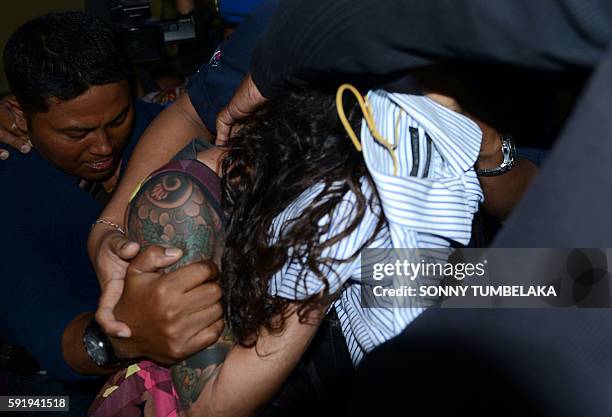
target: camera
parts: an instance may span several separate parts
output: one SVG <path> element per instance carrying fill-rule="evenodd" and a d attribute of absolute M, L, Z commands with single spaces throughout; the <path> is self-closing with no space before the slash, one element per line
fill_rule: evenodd
<path fill-rule="evenodd" d="M 151 15 L 151 0 L 87 0 L 85 4 L 86 13 L 100 18 L 115 28 L 120 34 L 132 62 L 136 63 L 158 61 L 164 57 L 164 45 L 186 42 L 192 42 L 197 40 L 196 27 L 193 17 L 170 20 L 160 20 Z"/>

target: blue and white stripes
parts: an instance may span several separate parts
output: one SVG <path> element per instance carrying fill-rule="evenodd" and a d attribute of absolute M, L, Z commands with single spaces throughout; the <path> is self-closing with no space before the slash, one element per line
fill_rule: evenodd
<path fill-rule="evenodd" d="M 422 248 L 417 232 L 436 236 L 467 244 L 471 236 L 472 217 L 483 197 L 481 189 L 473 167 L 479 153 L 482 134 L 477 125 L 467 118 L 442 106 L 423 96 L 392 94 L 382 91 L 375 91 L 368 95 L 376 123 L 383 137 L 397 145 L 396 151 L 399 161 L 399 174 L 394 176 L 392 170 L 392 160 L 388 152 L 374 140 L 366 125 L 362 124 L 361 136 L 364 155 L 368 168 L 375 181 L 381 200 L 386 218 L 390 225 L 394 246 L 398 248 Z M 395 138 L 396 123 L 399 119 L 399 137 Z"/>
<path fill-rule="evenodd" d="M 366 124 L 362 123 L 361 138 L 365 160 L 381 199 L 381 207 L 368 208 L 360 225 L 351 235 L 324 251 L 323 257 L 335 259 L 349 259 L 373 234 L 379 218 L 384 212 L 386 223 L 369 248 L 449 248 L 451 240 L 466 245 L 470 240 L 473 215 L 484 198 L 473 167 L 479 152 L 482 134 L 477 125 L 466 117 L 441 106 L 426 97 L 391 93 L 379 90 L 368 93 L 368 99 L 372 109 L 377 128 L 384 138 L 395 145 L 399 164 L 397 176 L 393 175 L 393 161 L 388 151 L 373 138 Z M 353 261 L 334 263 L 330 270 L 324 271 L 330 284 L 330 293 L 342 289 L 342 293 L 334 304 L 354 363 L 358 364 L 366 353 L 385 341 L 400 333 L 422 310 L 418 308 L 384 308 L 366 309 L 361 306 L 361 261 L 358 255 Z M 269 293 L 288 299 L 303 299 L 322 290 L 324 285 L 313 273 L 305 271 L 302 260 L 294 260 L 287 263 L 271 280 Z M 306 191 L 274 220 L 272 234 L 277 238 L 283 227 L 288 227 L 319 194 L 324 185 L 318 183 Z M 331 222 L 330 232 L 323 240 L 340 234 L 354 217 L 355 196 L 350 192 L 331 215 L 321 220 L 323 224 Z M 373 192 L 367 182 L 362 181 L 362 191 L 368 198 Z"/>

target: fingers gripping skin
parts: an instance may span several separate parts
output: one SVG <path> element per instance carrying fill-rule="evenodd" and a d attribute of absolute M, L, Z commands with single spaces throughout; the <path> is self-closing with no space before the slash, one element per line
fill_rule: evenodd
<path fill-rule="evenodd" d="M 27 126 L 23 112 L 17 102 L 13 97 L 8 97 L 0 100 L 0 142 L 8 145 L 13 148 L 18 150 L 23 153 L 29 153 L 32 147 L 27 131 Z M 0 160 L 4 160 L 8 158 L 10 154 L 8 150 L 0 149 Z"/>
<path fill-rule="evenodd" d="M 216 322 L 220 321 L 223 312 L 219 302 L 221 298 L 221 292 L 216 282 L 209 282 L 218 271 L 214 264 L 196 263 L 184 267 L 174 272 L 164 274 L 159 271 L 170 267 L 180 259 L 182 252 L 176 249 L 165 249 L 158 246 L 150 246 L 130 263 L 125 281 L 125 288 L 115 311 L 117 317 L 128 322 L 133 332 L 132 338 L 112 340 L 118 356 L 128 358 L 145 356 L 156 362 L 166 365 L 171 365 L 215 342 L 222 330 Z M 197 338 L 201 332 L 203 337 Z"/>
<path fill-rule="evenodd" d="M 102 293 L 96 314 L 96 320 L 108 335 L 119 337 L 131 337 L 131 330 L 125 323 L 115 320 L 114 309 L 122 294 L 124 286 L 124 280 L 129 263 L 139 252 L 139 245 L 126 239 L 124 235 L 115 229 L 103 224 L 98 224 L 92 230 L 90 239 L 92 243 L 91 235 L 100 235 L 100 239 L 94 240 L 100 244 L 95 247 L 89 247 L 90 253 L 96 253 L 93 264 L 98 278 Z"/>
<path fill-rule="evenodd" d="M 229 104 L 220 111 L 217 117 L 216 124 L 217 134 L 215 144 L 222 145 L 226 144 L 232 134 L 232 130 L 235 126 L 237 122 L 247 117 L 265 102 L 266 98 L 261 94 L 250 74 L 246 75 Z"/>

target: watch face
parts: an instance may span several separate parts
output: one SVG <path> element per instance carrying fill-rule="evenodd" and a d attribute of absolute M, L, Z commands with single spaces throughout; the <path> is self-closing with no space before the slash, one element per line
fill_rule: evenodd
<path fill-rule="evenodd" d="M 97 339 L 90 334 L 85 335 L 85 347 L 87 351 L 92 360 L 99 366 L 105 365 L 108 361 L 108 356 L 106 351 L 105 344 L 102 340 Z"/>

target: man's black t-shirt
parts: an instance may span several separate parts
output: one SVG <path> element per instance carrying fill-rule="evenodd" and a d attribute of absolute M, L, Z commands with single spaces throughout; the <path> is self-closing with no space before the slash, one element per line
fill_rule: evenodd
<path fill-rule="evenodd" d="M 78 186 L 80 180 L 54 167 L 34 150 L 28 155 L 12 152 L 10 158 L 0 164 L 0 188 L 2 192 L 0 216 L 3 220 L 0 263 L 0 337 L 9 343 L 23 347 L 33 356 L 48 375 L 67 381 L 72 381 L 85 378 L 72 370 L 65 362 L 61 350 L 62 335 L 66 326 L 80 313 L 95 311 L 100 293 L 98 283 L 87 253 L 87 240 L 92 222 L 97 218 L 103 207 Z M 123 155 L 122 166 L 126 164 L 138 140 L 148 125 L 161 110 L 161 106 L 135 100 L 136 122 L 130 139 Z"/>

